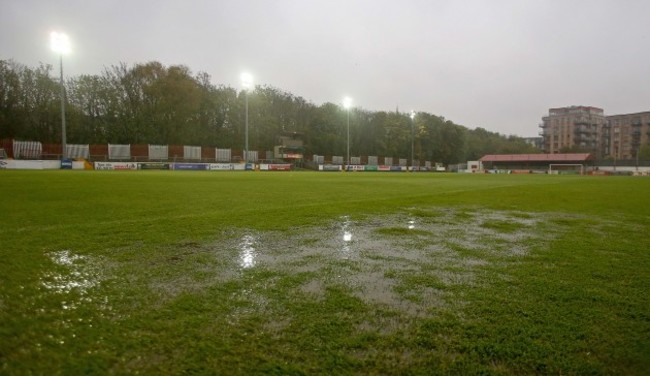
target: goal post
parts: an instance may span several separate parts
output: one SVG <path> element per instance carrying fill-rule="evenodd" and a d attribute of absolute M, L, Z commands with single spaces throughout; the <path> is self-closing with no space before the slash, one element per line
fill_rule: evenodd
<path fill-rule="evenodd" d="M 579 171 L 579 175 L 584 175 L 584 165 L 582 164 L 549 164 L 549 167 L 548 174 L 560 174 L 561 171 Z"/>

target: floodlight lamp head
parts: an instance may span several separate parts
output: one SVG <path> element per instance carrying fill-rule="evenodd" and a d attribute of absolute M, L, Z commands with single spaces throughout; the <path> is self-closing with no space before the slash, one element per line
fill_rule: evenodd
<path fill-rule="evenodd" d="M 71 45 L 68 36 L 64 33 L 53 31 L 50 34 L 50 46 L 53 51 L 63 55 L 67 54 L 71 52 Z"/>
<path fill-rule="evenodd" d="M 410 114 L 410 117 L 413 121 L 414 117 L 415 119 L 416 113 L 413 109 Z"/>
<path fill-rule="evenodd" d="M 245 72 L 241 74 L 242 88 L 243 86 L 244 90 L 248 90 L 252 89 L 254 85 L 253 82 L 253 76 L 249 73 Z"/>
<path fill-rule="evenodd" d="M 351 108 L 352 104 L 352 99 L 349 97 L 344 97 L 343 102 L 343 106 L 346 110 L 347 109 Z"/>

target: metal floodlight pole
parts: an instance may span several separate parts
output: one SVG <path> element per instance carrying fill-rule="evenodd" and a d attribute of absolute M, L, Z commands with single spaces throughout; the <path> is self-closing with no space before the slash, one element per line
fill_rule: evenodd
<path fill-rule="evenodd" d="M 410 117 L 411 119 L 411 170 L 413 173 L 414 169 L 414 127 L 415 111 L 411 111 Z"/>
<path fill-rule="evenodd" d="M 347 109 L 347 167 L 345 168 L 349 169 L 350 163 L 350 111 L 351 110 Z"/>
<path fill-rule="evenodd" d="M 346 96 L 343 100 L 343 105 L 344 107 L 347 111 L 347 157 L 346 166 L 345 170 L 348 171 L 349 170 L 350 162 L 350 108 L 352 103 L 352 99 Z"/>
<path fill-rule="evenodd" d="M 251 74 L 245 72 L 241 74 L 242 85 L 244 89 L 245 103 L 245 145 L 244 156 L 245 162 L 248 162 L 248 157 L 249 145 L 248 138 L 249 140 L 248 133 L 249 124 L 248 103 L 248 92 L 253 86 L 253 78 Z"/>
<path fill-rule="evenodd" d="M 65 159 L 67 156 L 67 135 L 66 128 L 65 105 L 65 93 L 63 71 L 63 56 L 61 53 L 60 58 L 60 70 L 61 100 L 61 106 L 62 128 L 62 159 Z"/>
<path fill-rule="evenodd" d="M 248 117 L 248 94 L 247 89 L 244 94 L 245 96 L 245 149 L 244 154 L 245 162 L 248 162 L 248 146 L 249 148 L 248 141 L 248 122 L 249 124 Z"/>
<path fill-rule="evenodd" d="M 66 34 L 57 32 L 50 32 L 50 46 L 53 51 L 59 53 L 60 63 L 61 106 L 61 118 L 62 155 L 63 160 L 67 155 L 67 137 L 66 130 L 65 107 L 65 92 L 63 70 L 63 55 L 69 53 L 71 49 L 69 39 Z"/>

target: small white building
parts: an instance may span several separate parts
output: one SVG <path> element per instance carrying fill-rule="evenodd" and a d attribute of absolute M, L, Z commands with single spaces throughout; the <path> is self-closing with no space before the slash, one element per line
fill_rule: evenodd
<path fill-rule="evenodd" d="M 468 161 L 467 163 L 467 167 L 465 171 L 465 172 L 470 173 L 478 173 L 483 172 L 483 169 L 481 161 Z"/>

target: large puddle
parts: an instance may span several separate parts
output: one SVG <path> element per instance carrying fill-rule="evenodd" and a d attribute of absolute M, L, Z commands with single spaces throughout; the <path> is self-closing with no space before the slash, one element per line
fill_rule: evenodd
<path fill-rule="evenodd" d="M 142 261 L 147 263 L 149 269 L 129 282 L 150 289 L 157 304 L 164 304 L 183 293 L 200 294 L 212 287 L 228 283 L 241 288 L 232 294 L 233 320 L 244 313 L 262 313 L 271 318 L 278 303 L 273 294 L 279 291 L 293 298 L 321 302 L 333 290 L 345 292 L 373 308 L 413 319 L 431 314 L 437 310 L 461 308 L 465 303 L 459 287 L 471 287 L 489 283 L 494 276 L 488 274 L 506 264 L 516 263 L 536 248 L 542 249 L 551 234 L 564 231 L 557 215 L 465 209 L 427 209 L 413 208 L 394 215 L 363 217 L 344 216 L 316 227 L 300 227 L 285 231 L 253 231 L 242 229 L 229 229 L 218 233 L 216 242 L 203 244 L 193 242 L 172 245 Z M 101 292 L 106 263 L 99 259 L 65 250 L 48 254 L 54 267 L 43 275 L 40 281 L 43 292 L 61 301 L 61 312 L 70 312 L 85 307 L 95 311 L 95 318 L 104 317 L 111 309 L 108 301 L 102 301 Z M 275 327 L 289 318 L 276 316 L 268 325 Z M 64 326 L 68 318 L 61 317 Z"/>
<path fill-rule="evenodd" d="M 360 218 L 345 216 L 319 227 L 303 227 L 285 231 L 248 231 L 240 229 L 230 229 L 220 234 L 218 242 L 201 246 L 196 252 L 213 255 L 213 279 L 199 282 L 185 277 L 158 282 L 151 285 L 162 296 L 166 295 L 170 298 L 182 291 L 196 291 L 203 286 L 231 281 L 248 281 L 236 299 L 250 302 L 249 309 L 268 310 L 269 298 L 264 294 L 281 276 L 303 276 L 306 281 L 290 292 L 315 300 L 323 299 L 329 288 L 341 288 L 370 305 L 414 317 L 430 314 L 432 310 L 463 306 L 462 297 L 453 294 L 457 286 L 477 286 L 490 280 L 484 276 L 491 266 L 517 262 L 535 247 L 542 245 L 553 232 L 562 231 L 561 227 L 548 220 L 550 214 L 536 214 L 465 209 L 411 209 L 395 215 Z M 279 277 L 257 284 L 251 276 L 259 272 L 269 272 Z"/>
<path fill-rule="evenodd" d="M 262 232 L 230 231 L 215 249 L 220 255 L 238 255 L 240 269 L 258 268 L 284 269 L 298 267 L 298 271 L 320 269 L 323 265 L 334 260 L 346 260 L 381 269 L 409 269 L 430 263 L 435 263 L 441 266 L 475 266 L 526 255 L 536 240 L 543 240 L 545 236 L 539 225 L 547 224 L 546 217 L 519 213 L 454 211 L 450 210 L 426 213 L 420 210 L 415 214 L 405 214 L 354 220 L 347 216 L 341 217 L 339 221 L 319 227 L 298 228 L 284 232 Z"/>

